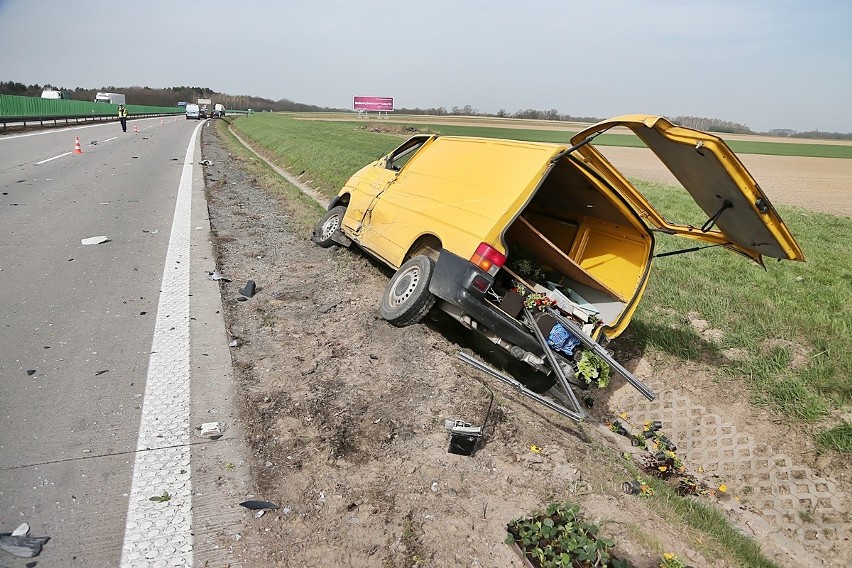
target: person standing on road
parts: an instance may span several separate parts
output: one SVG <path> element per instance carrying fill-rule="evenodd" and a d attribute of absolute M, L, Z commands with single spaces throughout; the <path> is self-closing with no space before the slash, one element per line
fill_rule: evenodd
<path fill-rule="evenodd" d="M 126 124 L 128 113 L 124 105 L 120 104 L 118 108 L 118 115 L 121 125 L 123 132 L 126 132 L 127 130 Z"/>

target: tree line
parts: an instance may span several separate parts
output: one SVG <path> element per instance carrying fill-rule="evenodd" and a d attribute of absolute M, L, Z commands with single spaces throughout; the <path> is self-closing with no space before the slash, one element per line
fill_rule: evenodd
<path fill-rule="evenodd" d="M 93 101 L 97 92 L 116 92 L 125 94 L 128 104 L 159 106 L 176 106 L 178 102 L 194 102 L 201 98 L 211 99 L 215 103 L 221 103 L 228 109 L 246 109 L 288 112 L 347 112 L 353 110 L 319 106 L 295 102 L 288 99 L 273 100 L 249 95 L 230 95 L 205 87 L 182 86 L 166 88 L 108 86 L 95 89 L 77 87 L 72 89 L 50 85 L 27 85 L 17 82 L 0 82 L 0 94 L 40 97 L 42 91 L 48 89 L 64 91 L 74 100 Z M 561 113 L 555 109 L 543 110 L 523 109 L 512 112 L 502 109 L 494 113 L 481 112 L 470 104 L 464 106 L 420 108 L 399 108 L 394 111 L 403 114 L 444 116 L 476 116 L 590 123 L 600 122 L 603 118 L 588 116 L 577 116 Z M 699 130 L 731 134 L 759 134 L 743 124 L 714 118 L 687 116 L 676 116 L 668 119 L 676 124 Z M 852 140 L 852 133 L 822 132 L 798 132 L 788 129 L 776 129 L 764 134 L 803 138 Z"/>

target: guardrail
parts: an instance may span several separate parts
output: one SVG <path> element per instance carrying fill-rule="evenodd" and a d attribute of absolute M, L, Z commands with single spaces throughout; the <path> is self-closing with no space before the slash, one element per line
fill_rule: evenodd
<path fill-rule="evenodd" d="M 44 126 L 47 122 L 57 126 L 60 122 L 71 123 L 117 120 L 118 104 L 113 104 L 82 101 L 45 99 L 12 95 L 0 95 L 0 122 L 5 130 L 10 123 L 25 126 L 37 124 Z M 131 118 L 179 115 L 184 114 L 184 109 L 177 107 L 161 107 L 142 105 L 125 105 Z"/>
<path fill-rule="evenodd" d="M 0 95 L 0 122 L 4 131 L 11 124 L 26 127 L 32 125 L 46 126 L 45 124 L 57 126 L 61 123 L 69 124 L 73 123 L 101 121 L 117 121 L 118 104 L 99 103 L 84 101 L 39 98 L 10 95 Z M 126 105 L 130 119 L 163 116 L 184 115 L 185 107 L 161 107 L 142 105 Z M 250 110 L 236 109 L 228 109 L 225 114 L 251 114 Z"/>

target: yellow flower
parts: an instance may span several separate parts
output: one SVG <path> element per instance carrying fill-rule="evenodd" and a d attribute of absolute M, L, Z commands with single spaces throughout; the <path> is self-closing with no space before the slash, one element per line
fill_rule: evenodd
<path fill-rule="evenodd" d="M 718 490 L 720 493 L 724 493 L 727 491 L 727 487 L 725 484 L 721 484 L 718 488 Z"/>
<path fill-rule="evenodd" d="M 658 467 L 659 471 L 663 472 L 667 471 L 668 467 L 663 465 Z"/>
<path fill-rule="evenodd" d="M 674 553 L 667 552 L 663 554 L 664 561 L 665 560 L 671 560 L 676 557 Z"/>
<path fill-rule="evenodd" d="M 628 418 L 628 414 L 625 412 L 621 412 L 619 415 L 619 417 L 626 420 Z"/>
<path fill-rule="evenodd" d="M 530 446 L 530 451 L 533 453 L 537 454 L 541 452 L 542 450 L 542 448 L 537 446 L 537 445 L 534 444 Z"/>

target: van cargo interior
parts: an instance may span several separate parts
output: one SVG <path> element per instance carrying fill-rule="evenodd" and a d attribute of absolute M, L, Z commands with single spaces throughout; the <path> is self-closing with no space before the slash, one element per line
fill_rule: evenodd
<path fill-rule="evenodd" d="M 511 280 L 519 280 L 530 288 L 536 284 L 567 289 L 595 307 L 603 323 L 607 324 L 617 319 L 640 284 L 652 245 L 641 229 L 641 220 L 629 218 L 617 208 L 599 180 L 594 180 L 568 157 L 560 160 L 551 170 L 526 208 L 505 232 L 507 251 L 506 271 Z"/>

